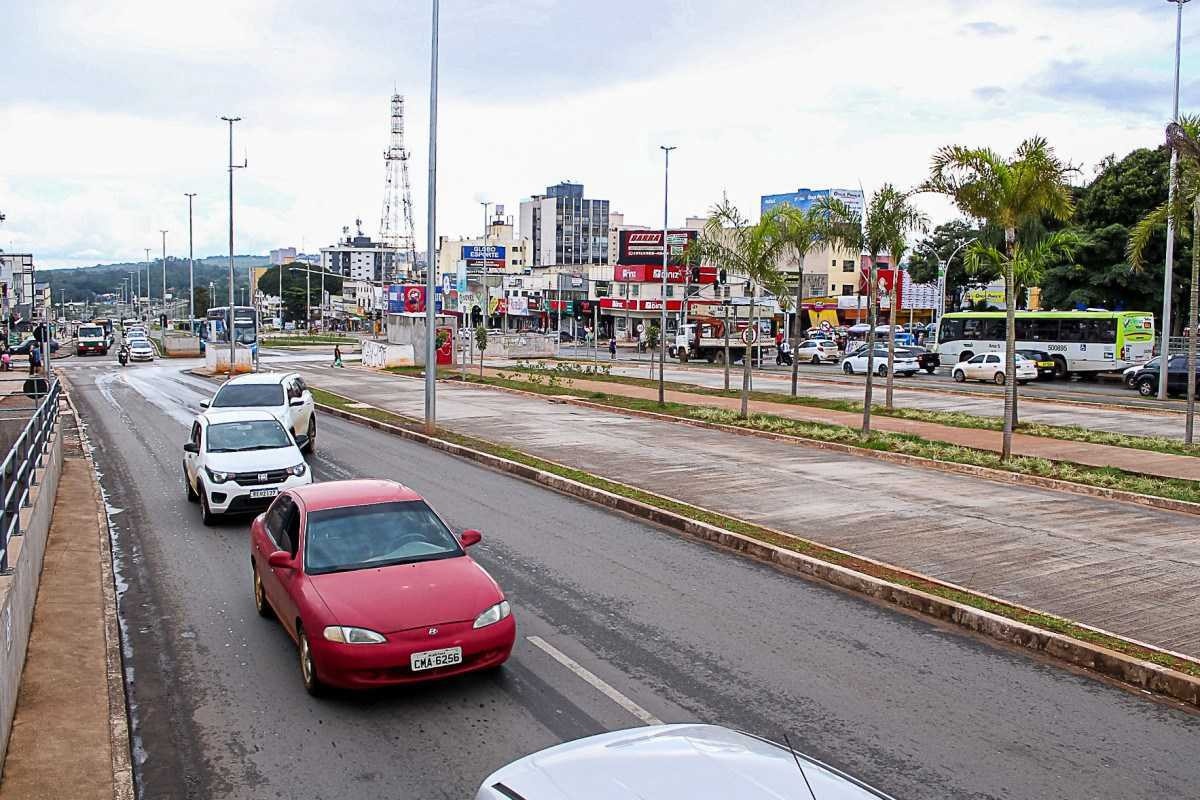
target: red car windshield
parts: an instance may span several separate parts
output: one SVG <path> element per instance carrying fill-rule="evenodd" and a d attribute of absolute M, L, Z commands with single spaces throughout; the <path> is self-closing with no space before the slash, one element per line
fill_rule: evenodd
<path fill-rule="evenodd" d="M 463 551 L 455 537 L 423 501 L 406 501 L 336 508 L 313 512 L 308 515 L 305 545 L 305 572 L 315 574 L 355 570 L 461 556 Z"/>

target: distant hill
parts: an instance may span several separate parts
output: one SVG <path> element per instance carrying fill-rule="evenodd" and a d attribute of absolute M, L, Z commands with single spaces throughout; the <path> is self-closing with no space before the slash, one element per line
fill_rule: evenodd
<path fill-rule="evenodd" d="M 130 273 L 140 270 L 141 292 L 144 297 L 146 290 L 146 264 L 138 263 L 98 264 L 93 266 L 67 269 L 41 270 L 36 273 L 37 282 L 48 282 L 52 288 L 54 303 L 61 302 L 63 289 L 66 301 L 90 301 L 98 294 L 113 292 Z M 206 287 L 211 283 L 219 299 L 228 295 L 228 256 L 212 256 L 195 261 L 194 279 L 196 285 Z M 175 296 L 186 296 L 188 292 L 188 260 L 167 256 L 167 292 Z M 234 259 L 235 273 L 234 286 L 235 292 L 248 286 L 248 268 L 269 265 L 269 257 L 256 255 L 236 255 Z M 152 296 L 156 299 L 162 295 L 162 278 L 161 260 L 150 264 L 150 279 Z"/>

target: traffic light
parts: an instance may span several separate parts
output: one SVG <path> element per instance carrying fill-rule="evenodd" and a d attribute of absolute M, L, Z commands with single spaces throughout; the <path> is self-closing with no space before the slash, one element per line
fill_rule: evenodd
<path fill-rule="evenodd" d="M 721 268 L 718 272 L 718 283 L 724 285 L 727 281 L 727 274 L 725 269 Z"/>
<path fill-rule="evenodd" d="M 692 283 L 700 283 L 700 278 L 701 272 L 699 266 L 693 266 L 690 271 L 691 279 L 690 277 Z"/>

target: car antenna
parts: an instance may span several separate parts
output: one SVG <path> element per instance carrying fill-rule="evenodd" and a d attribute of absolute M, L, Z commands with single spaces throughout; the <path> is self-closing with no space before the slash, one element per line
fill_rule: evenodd
<path fill-rule="evenodd" d="M 797 767 L 801 774 L 812 800 L 817 800 L 815 795 L 805 773 L 799 758 L 794 748 L 791 744 L 786 731 L 783 735 L 784 741 L 793 757 Z"/>

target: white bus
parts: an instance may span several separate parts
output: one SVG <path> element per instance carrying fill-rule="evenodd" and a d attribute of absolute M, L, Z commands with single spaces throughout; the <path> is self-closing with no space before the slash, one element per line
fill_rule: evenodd
<path fill-rule="evenodd" d="M 1017 311 L 1015 316 L 1017 348 L 1040 350 L 1049 353 L 1056 365 L 1056 377 L 1063 378 L 1072 373 L 1092 374 L 1121 370 L 1129 366 L 1144 363 L 1152 357 L 1155 341 L 1154 316 L 1151 312 L 1090 310 L 1086 311 Z M 943 365 L 949 365 L 985 352 L 1004 353 L 1006 312 L 957 312 L 945 314 L 939 322 L 934 347 Z"/>

